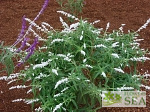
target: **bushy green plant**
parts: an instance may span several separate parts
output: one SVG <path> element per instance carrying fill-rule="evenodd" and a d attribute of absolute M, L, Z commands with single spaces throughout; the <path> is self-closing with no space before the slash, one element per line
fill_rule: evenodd
<path fill-rule="evenodd" d="M 116 90 L 114 91 L 123 90 L 140 90 L 141 82 L 143 78 L 142 76 L 137 76 L 138 72 L 136 68 L 138 61 L 144 61 L 148 59 L 144 55 L 146 51 L 141 50 L 138 43 L 139 39 L 137 39 L 138 35 L 136 32 L 123 33 L 122 29 L 114 31 L 111 33 L 107 32 L 109 25 L 108 23 L 106 30 L 96 28 L 91 24 L 84 20 L 80 20 L 80 21 L 69 26 L 62 19 L 60 19 L 65 29 L 61 31 L 49 31 L 45 44 L 36 51 L 27 62 L 31 65 L 28 69 L 23 71 L 23 74 L 27 74 L 22 78 L 25 80 L 31 80 L 32 91 L 34 95 L 34 99 L 41 105 L 37 110 L 42 110 L 45 112 L 65 111 L 82 112 L 84 111 L 91 112 L 95 111 L 101 107 L 101 99 L 102 95 L 101 92 L 103 91 Z M 130 69 L 127 71 L 123 70 L 126 68 Z M 98 108 L 95 104 L 99 104 Z"/>
<path fill-rule="evenodd" d="M 34 20 L 32 21 L 24 16 L 23 21 L 22 29 L 20 35 L 15 43 L 10 47 L 4 47 L 2 43 L 0 46 L 1 53 L 0 56 L 0 60 L 6 67 L 7 72 L 10 74 L 13 70 L 13 66 L 9 66 L 13 63 L 11 59 L 13 57 L 20 56 L 24 57 L 19 61 L 18 67 L 26 62 L 27 66 L 20 73 L 12 74 L 8 77 L 6 76 L 0 77 L 0 80 L 11 80 L 7 83 L 9 84 L 18 80 L 17 78 L 22 79 L 26 82 L 28 81 L 32 82 L 28 86 L 22 85 L 12 86 L 9 90 L 16 89 L 32 87 L 26 93 L 33 93 L 33 99 L 16 99 L 11 102 L 23 101 L 28 104 L 35 103 L 41 107 L 35 109 L 35 111 L 53 112 L 93 112 L 101 108 L 101 99 L 103 95 L 101 91 L 109 91 L 111 90 L 118 91 L 125 90 L 123 91 L 134 90 L 140 90 L 140 87 L 144 87 L 149 89 L 150 87 L 143 85 L 142 82 L 146 75 L 140 75 L 137 69 L 137 62 L 143 62 L 150 59 L 144 56 L 147 51 L 140 49 L 138 41 L 142 40 L 137 38 L 140 36 L 136 33 L 138 32 L 147 26 L 150 21 L 149 19 L 137 32 L 133 32 L 123 33 L 123 26 L 120 27 L 119 30 L 115 30 L 111 33 L 107 31 L 109 27 L 109 22 L 107 25 L 106 29 L 99 29 L 94 27 L 93 24 L 97 22 L 89 23 L 85 20 L 80 20 L 76 17 L 62 11 L 57 11 L 63 14 L 70 18 L 74 19 L 78 22 L 70 25 L 66 24 L 60 16 L 60 20 L 65 30 L 60 31 L 56 31 L 48 24 L 43 21 L 41 27 L 36 24 L 35 22 L 48 4 L 49 0 L 45 0 L 45 2 L 41 10 Z M 70 0 L 65 2 L 61 0 L 60 4 L 63 5 L 63 3 L 67 4 L 71 11 L 73 10 L 76 12 L 77 9 L 71 7 L 78 7 L 78 5 L 74 5 L 78 1 Z M 30 33 L 28 32 L 32 32 L 36 38 L 35 37 L 34 41 L 31 45 L 27 42 L 29 39 L 25 37 Z M 35 27 L 39 30 L 45 33 L 47 38 L 41 38 L 31 27 Z M 36 50 L 39 40 L 43 42 L 43 46 Z M 18 50 L 14 49 L 15 46 L 22 41 L 22 44 Z M 26 32 L 25 33 L 26 26 L 25 21 L 31 22 Z M 79 6 L 82 6 L 83 1 L 79 0 Z M 25 50 L 22 49 L 27 45 L 30 46 Z M 49 30 L 49 28 L 53 30 Z"/>
<path fill-rule="evenodd" d="M 6 71 L 10 76 L 11 72 L 12 74 L 14 70 L 14 64 L 12 59 L 14 55 L 12 53 L 11 49 L 9 49 L 9 47 L 3 45 L 4 43 L 5 42 L 0 42 L 0 63 L 4 65 L 3 69 L 0 70 L 0 72 Z"/>
<path fill-rule="evenodd" d="M 60 5 L 62 9 L 60 9 L 68 12 L 74 15 L 77 15 L 82 12 L 82 9 L 84 5 L 84 0 L 56 0 L 59 5 Z"/>

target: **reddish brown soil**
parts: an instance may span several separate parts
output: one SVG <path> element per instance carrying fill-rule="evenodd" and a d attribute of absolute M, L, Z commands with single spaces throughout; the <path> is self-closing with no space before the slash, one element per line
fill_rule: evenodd
<path fill-rule="evenodd" d="M 114 29 L 118 29 L 119 28 L 121 24 L 126 24 L 125 29 L 126 33 L 128 29 L 136 30 L 145 23 L 148 18 L 150 18 L 150 1 L 148 0 L 86 0 L 86 4 L 83 10 L 83 13 L 81 14 L 83 18 L 88 18 L 89 21 L 99 20 L 100 18 L 101 22 L 95 26 L 97 27 L 101 27 L 105 28 L 108 21 L 109 23 L 110 21 L 110 31 Z M 25 15 L 29 18 L 32 19 L 36 16 L 42 5 L 44 1 L 45 0 L 0 0 L 0 39 L 1 41 L 5 41 L 5 45 L 11 45 L 17 38 L 17 36 L 21 28 L 22 16 Z M 0 80 L 0 112 L 31 112 L 31 106 L 27 105 L 22 102 L 16 103 L 12 103 L 11 100 L 19 98 L 24 98 L 29 96 L 25 94 L 26 90 L 13 90 L 9 91 L 8 88 L 11 86 L 8 86 L 6 82 Z M 39 19 L 37 23 L 39 23 L 43 21 L 47 22 L 53 26 L 53 27 L 58 29 L 61 27 L 61 23 L 59 21 L 59 16 L 60 15 L 55 12 L 60 8 L 59 5 L 54 1 L 56 0 L 51 0 L 48 6 L 48 7 L 44 13 Z M 150 112 L 150 95 L 148 91 L 147 92 L 147 107 L 145 108 L 103 108 L 98 112 L 140 112 L 144 111 L 146 112 Z M 141 48 L 145 48 L 150 50 L 150 24 L 146 29 L 141 32 L 140 33 L 141 37 L 145 39 L 141 44 Z M 149 70 L 150 66 L 150 61 L 147 61 L 143 66 L 139 66 L 140 69 L 142 67 L 144 71 Z M 1 73 L 0 76 L 5 75 L 4 73 Z M 3 93 L 1 93 L 2 90 Z"/>

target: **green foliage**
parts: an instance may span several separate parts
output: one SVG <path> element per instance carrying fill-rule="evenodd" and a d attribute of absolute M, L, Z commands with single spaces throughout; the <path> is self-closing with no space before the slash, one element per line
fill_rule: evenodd
<path fill-rule="evenodd" d="M 13 73 L 14 68 L 14 64 L 12 59 L 13 57 L 13 55 L 11 51 L 10 51 L 8 47 L 4 47 L 3 44 L 3 42 L 1 42 L 0 47 L 0 63 L 4 65 L 5 66 L 3 70 L 0 70 L 2 71 L 0 72 L 5 71 L 10 75 L 12 73 Z"/>
<path fill-rule="evenodd" d="M 33 102 L 32 106 L 34 106 L 34 100 L 39 106 L 40 104 L 41 109 L 36 109 L 36 111 L 42 110 L 45 112 L 87 112 L 96 112 L 101 106 L 102 91 L 135 90 L 140 90 L 140 88 L 143 78 L 139 73 L 137 69 L 137 65 L 138 61 L 143 62 L 148 59 L 145 55 L 146 51 L 140 49 L 137 36 L 140 36 L 135 32 L 124 33 L 122 30 L 122 26 L 119 30 L 114 31 L 111 33 L 107 32 L 108 27 L 109 29 L 109 24 L 107 24 L 106 30 L 95 28 L 92 23 L 88 23 L 88 22 L 84 20 L 80 20 L 74 16 L 73 16 L 62 11 L 58 11 L 71 19 L 79 21 L 75 24 L 67 25 L 60 16 L 60 20 L 65 29 L 61 31 L 48 31 L 46 42 L 44 38 L 43 46 L 36 50 L 26 64 L 30 66 L 21 72 L 26 75 L 23 75 L 19 77 L 25 81 L 31 81 L 30 87 L 32 87 L 31 91 L 27 91 L 33 93 Z M 4 47 L 2 42 L 0 48 L 0 63 L 4 64 L 6 70 L 8 74 L 12 73 L 14 69 L 14 65 L 12 59 L 15 55 L 24 57 L 27 53 L 25 50 L 20 53 L 12 53 L 14 48 Z M 74 15 L 77 15 L 82 12 L 83 4 L 84 0 L 56 0 L 65 11 L 69 12 Z M 34 24 L 35 27 L 42 30 L 47 32 L 46 28 L 45 26 L 43 30 L 39 25 Z M 106 96 L 112 99 L 112 95 L 110 93 Z M 138 31 L 145 28 L 145 24 L 143 28 L 142 26 Z M 119 102 L 120 97 L 116 96 L 116 97 Z"/>
<path fill-rule="evenodd" d="M 77 15 L 82 12 L 82 9 L 84 5 L 84 0 L 56 0 L 59 5 L 61 6 L 62 10 L 67 11 L 69 13 L 74 14 L 72 15 Z"/>
<path fill-rule="evenodd" d="M 30 67 L 23 72 L 27 75 L 22 79 L 31 80 L 32 91 L 35 99 L 38 98 L 41 105 L 42 110 L 45 112 L 53 112 L 57 110 L 59 112 L 65 111 L 82 112 L 84 111 L 89 112 L 93 112 L 97 110 L 96 104 L 101 105 L 101 91 L 117 90 L 123 87 L 134 87 L 130 90 L 136 89 L 140 90 L 140 85 L 142 80 L 142 76 L 138 77 L 134 77 L 135 74 L 139 74 L 136 68 L 137 64 L 137 61 L 141 61 L 140 56 L 144 60 L 145 51 L 142 51 L 136 41 L 135 37 L 139 36 L 135 32 L 131 32 L 126 34 L 120 30 L 110 33 L 101 29 L 97 29 L 91 24 L 83 20 L 71 25 L 75 27 L 55 32 L 52 31 L 48 33 L 48 37 L 44 45 L 35 52 L 28 61 Z M 128 71 L 124 71 L 125 67 L 129 69 Z"/>

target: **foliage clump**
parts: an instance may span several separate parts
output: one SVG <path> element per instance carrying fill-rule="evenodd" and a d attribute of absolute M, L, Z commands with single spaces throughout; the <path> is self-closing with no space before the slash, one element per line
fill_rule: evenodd
<path fill-rule="evenodd" d="M 3 44 L 0 44 L 0 62 L 6 66 L 6 70 L 10 76 L 6 76 L 0 77 L 0 80 L 11 80 L 7 83 L 9 84 L 18 80 L 18 77 L 26 82 L 28 81 L 32 82 L 27 86 L 23 85 L 13 86 L 9 90 L 16 89 L 32 87 L 26 93 L 33 93 L 33 99 L 16 99 L 11 102 L 23 101 L 28 104 L 33 104 L 36 102 L 40 107 L 35 109 L 35 111 L 53 112 L 59 111 L 57 112 L 85 112 L 92 112 L 98 110 L 101 106 L 101 98 L 104 96 L 101 91 L 117 91 L 140 90 L 140 87 L 150 88 L 142 84 L 143 78 L 148 75 L 142 75 L 138 73 L 137 66 L 137 62 L 143 62 L 150 59 L 144 56 L 147 52 L 139 47 L 139 43 L 142 39 L 137 38 L 140 36 L 136 33 L 138 32 L 147 26 L 150 21 L 149 19 L 137 32 L 133 32 L 123 33 L 123 25 L 118 29 L 120 30 L 115 30 L 111 33 L 107 31 L 109 27 L 109 22 L 107 25 L 106 29 L 100 28 L 96 28 L 92 25 L 97 22 L 90 23 L 85 20 L 80 20 L 72 15 L 62 11 L 58 11 L 58 13 L 61 13 L 74 20 L 78 22 L 68 25 L 60 16 L 60 20 L 64 29 L 61 31 L 57 31 L 52 28 L 48 23 L 42 22 L 41 26 L 37 25 L 35 22 L 43 12 L 48 4 L 49 0 L 45 0 L 45 2 L 41 10 L 34 20 L 32 21 L 24 16 L 23 19 L 23 23 L 20 37 L 17 40 L 11 47 L 4 47 Z M 71 0 L 65 2 L 62 0 L 57 1 L 62 5 L 65 3 L 71 12 L 81 11 L 83 4 L 83 0 L 79 0 L 75 2 Z M 24 63 L 28 65 L 20 73 L 12 74 L 14 67 L 13 62 L 10 58 L 17 58 L 22 57 L 17 66 L 19 66 Z M 35 37 L 34 42 L 30 46 L 27 36 L 31 31 Z M 46 38 L 43 38 L 39 35 L 32 28 L 34 27 L 46 34 Z M 30 25 L 26 31 L 25 21 L 29 21 Z M 22 45 L 19 49 L 15 48 L 16 45 L 22 41 Z M 37 46 L 39 41 L 43 41 L 43 46 Z M 26 49 L 26 45 L 29 45 L 28 49 Z"/>
<path fill-rule="evenodd" d="M 72 14 L 73 15 L 79 15 L 77 14 L 82 13 L 82 10 L 84 6 L 85 2 L 85 0 L 56 0 L 59 5 L 61 6 L 61 10 L 63 10 L 67 12 Z"/>
<path fill-rule="evenodd" d="M 121 26 L 120 30 L 113 31 L 112 33 L 106 32 L 109 27 L 108 23 L 106 30 L 102 29 L 95 28 L 92 23 L 88 23 L 86 20 L 81 20 L 69 26 L 68 24 L 64 22 L 62 18 L 60 18 L 65 30 L 59 31 L 49 31 L 47 38 L 43 46 L 38 48 L 27 62 L 31 66 L 27 69 L 22 72 L 27 75 L 22 79 L 31 80 L 32 91 L 34 94 L 34 98 L 38 99 L 38 101 L 41 105 L 41 109 L 45 112 L 53 111 L 57 110 L 62 111 L 72 111 L 76 112 L 83 111 L 96 111 L 100 106 L 97 109 L 96 104 L 100 104 L 101 106 L 102 91 L 108 91 L 115 90 L 113 91 L 124 90 L 140 90 L 141 82 L 143 77 L 138 75 L 137 66 L 138 61 L 144 61 L 148 59 L 143 55 L 147 52 L 140 49 L 138 41 L 141 40 L 137 38 L 138 34 L 134 32 L 124 33 L 122 30 L 123 26 Z M 128 71 L 124 70 L 128 68 Z"/>

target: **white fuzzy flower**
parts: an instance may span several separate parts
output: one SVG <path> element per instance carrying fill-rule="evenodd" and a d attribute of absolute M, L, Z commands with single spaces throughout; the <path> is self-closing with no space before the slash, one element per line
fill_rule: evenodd
<path fill-rule="evenodd" d="M 27 104 L 31 104 L 35 102 L 39 101 L 39 99 L 29 99 L 31 100 L 26 100 L 25 103 Z"/>
<path fill-rule="evenodd" d="M 0 76 L 0 80 L 7 80 L 8 76 L 2 76 L 1 78 Z"/>
<path fill-rule="evenodd" d="M 136 40 L 132 40 L 135 42 L 143 41 L 145 39 L 134 39 Z"/>
<path fill-rule="evenodd" d="M 79 19 L 72 15 L 63 11 L 57 11 L 57 12 L 62 14 L 68 17 L 79 21 Z"/>
<path fill-rule="evenodd" d="M 143 88 L 150 90 L 150 86 L 146 86 L 142 84 L 141 83 L 141 87 L 145 87 Z"/>
<path fill-rule="evenodd" d="M 42 112 L 42 108 L 40 107 L 36 108 L 35 107 L 35 111 L 40 112 Z"/>
<path fill-rule="evenodd" d="M 90 80 L 85 80 L 86 82 L 90 82 Z"/>
<path fill-rule="evenodd" d="M 50 63 L 48 62 L 42 62 L 41 64 L 37 64 L 33 66 L 33 69 L 40 68 L 42 68 L 48 65 Z"/>
<path fill-rule="evenodd" d="M 146 77 L 150 77 L 150 74 L 145 73 L 143 76 Z"/>
<path fill-rule="evenodd" d="M 61 91 L 62 93 L 68 89 L 70 87 L 67 87 L 62 90 Z"/>
<path fill-rule="evenodd" d="M 56 42 L 63 42 L 65 40 L 63 39 L 55 39 L 50 43 L 52 44 Z"/>
<path fill-rule="evenodd" d="M 72 24 L 70 25 L 70 29 L 74 28 L 75 29 L 81 24 L 78 22 L 74 24 Z"/>
<path fill-rule="evenodd" d="M 126 73 L 120 68 L 114 68 L 114 70 L 121 73 Z"/>
<path fill-rule="evenodd" d="M 116 42 L 112 44 L 112 47 L 118 47 L 120 45 L 116 45 L 120 42 Z"/>
<path fill-rule="evenodd" d="M 110 26 L 110 23 L 108 22 L 106 28 L 106 32 Z"/>
<path fill-rule="evenodd" d="M 81 54 L 85 56 L 86 53 L 82 50 L 81 49 Z"/>
<path fill-rule="evenodd" d="M 56 89 L 60 84 L 64 83 L 68 83 L 68 78 L 64 78 L 64 79 L 59 80 L 56 84 L 54 89 Z"/>
<path fill-rule="evenodd" d="M 106 75 L 103 71 L 101 75 L 104 77 L 106 77 Z"/>
<path fill-rule="evenodd" d="M 54 97 L 58 97 L 62 95 L 64 93 L 59 93 L 55 95 L 54 96 Z"/>
<path fill-rule="evenodd" d="M 57 54 L 57 56 L 65 58 L 63 59 L 67 61 L 69 62 L 72 60 L 69 58 L 74 57 L 74 56 L 69 53 L 67 55 L 61 54 Z"/>
<path fill-rule="evenodd" d="M 89 68 L 94 68 L 90 65 L 86 65 L 88 64 L 84 65 Z"/>
<path fill-rule="evenodd" d="M 81 41 L 83 39 L 83 35 L 81 35 L 80 38 Z"/>
<path fill-rule="evenodd" d="M 135 43 L 130 43 L 130 45 L 135 45 L 139 46 L 140 44 L 141 43 L 133 42 Z"/>
<path fill-rule="evenodd" d="M 83 47 L 85 50 L 86 48 L 86 44 L 84 42 Z"/>
<path fill-rule="evenodd" d="M 71 61 L 71 59 L 67 57 L 66 57 L 63 59 L 69 62 Z"/>
<path fill-rule="evenodd" d="M 13 86 L 9 88 L 9 90 L 16 89 L 23 89 L 28 87 L 30 86 L 20 85 L 16 85 L 18 86 Z"/>
<path fill-rule="evenodd" d="M 25 74 L 14 73 L 16 74 L 10 74 L 9 78 L 8 76 L 8 81 L 10 78 L 10 80 L 18 77 L 22 75 L 23 76 Z"/>
<path fill-rule="evenodd" d="M 0 80 L 11 80 L 20 76 L 25 76 L 25 74 L 16 73 L 14 74 L 10 74 L 10 76 L 4 76 L 0 77 Z"/>
<path fill-rule="evenodd" d="M 82 33 L 80 37 L 80 40 L 84 39 L 83 38 L 83 32 L 84 34 L 83 30 Z"/>
<path fill-rule="evenodd" d="M 142 75 L 134 75 L 131 77 L 140 77 Z"/>
<path fill-rule="evenodd" d="M 124 43 L 122 43 L 122 49 L 124 47 Z"/>
<path fill-rule="evenodd" d="M 69 27 L 67 23 L 63 21 L 65 20 L 62 19 L 62 17 L 58 17 L 60 18 L 60 22 L 62 23 L 63 27 L 69 29 Z"/>
<path fill-rule="evenodd" d="M 52 29 L 54 28 L 49 24 L 45 22 L 42 22 L 42 25 L 48 26 L 51 30 Z"/>
<path fill-rule="evenodd" d="M 25 99 L 14 99 L 16 100 L 12 100 L 12 102 L 16 102 L 25 101 Z"/>
<path fill-rule="evenodd" d="M 98 30 L 93 30 L 92 33 L 99 35 L 101 32 Z"/>
<path fill-rule="evenodd" d="M 93 47 L 97 48 L 104 47 L 102 48 L 107 48 L 105 45 L 101 44 L 100 45 L 96 45 Z"/>
<path fill-rule="evenodd" d="M 46 41 L 45 39 L 44 39 L 31 28 L 29 28 L 29 31 L 33 32 L 33 34 L 36 38 L 37 36 L 39 41 L 40 40 L 43 41 L 41 40 Z"/>
<path fill-rule="evenodd" d="M 28 95 L 31 91 L 32 93 L 32 89 L 29 89 L 27 92 Z"/>
<path fill-rule="evenodd" d="M 66 57 L 66 55 L 62 54 L 57 54 L 57 56 L 62 57 Z"/>
<path fill-rule="evenodd" d="M 149 18 L 144 25 L 140 27 L 137 31 L 138 32 L 139 32 L 143 29 L 147 27 L 150 22 L 150 18 Z"/>
<path fill-rule="evenodd" d="M 137 46 L 133 46 L 132 49 L 138 49 L 138 47 Z"/>
<path fill-rule="evenodd" d="M 53 56 L 54 54 L 55 53 L 49 52 L 48 51 L 48 56 Z"/>
<path fill-rule="evenodd" d="M 75 79 L 80 80 L 80 78 L 78 77 Z"/>
<path fill-rule="evenodd" d="M 28 18 L 26 18 L 24 19 L 30 23 L 28 24 L 32 24 L 35 28 L 36 26 L 36 29 L 43 31 L 44 31 L 44 29 L 38 25 L 33 21 Z"/>
<path fill-rule="evenodd" d="M 46 77 L 50 76 L 42 73 L 39 74 L 41 75 L 36 76 L 35 79 L 40 79 L 44 77 Z"/>
<path fill-rule="evenodd" d="M 6 84 L 10 84 L 16 81 L 17 81 L 17 79 L 13 79 Z"/>
<path fill-rule="evenodd" d="M 111 41 L 115 39 L 108 37 L 110 38 L 105 39 L 105 41 Z"/>
<path fill-rule="evenodd" d="M 83 62 L 84 63 L 88 60 L 86 59 L 84 59 Z"/>
<path fill-rule="evenodd" d="M 40 50 L 49 48 L 46 46 L 44 47 L 39 47 Z"/>
<path fill-rule="evenodd" d="M 58 73 L 56 69 L 52 69 L 52 72 L 57 75 L 58 75 Z"/>
<path fill-rule="evenodd" d="M 116 58 L 119 58 L 118 54 L 114 53 L 111 54 L 111 55 Z"/>
<path fill-rule="evenodd" d="M 17 49 L 9 47 L 10 48 L 6 48 L 12 52 L 15 52 Z"/>
<path fill-rule="evenodd" d="M 119 29 L 122 33 L 123 31 L 123 26 L 125 26 L 125 24 L 121 24 L 121 27 Z"/>
<path fill-rule="evenodd" d="M 66 110 L 63 106 L 62 109 L 66 112 Z"/>
<path fill-rule="evenodd" d="M 135 88 L 131 87 L 120 87 L 122 88 L 118 88 L 116 89 L 120 91 L 125 90 L 133 90 Z"/>
<path fill-rule="evenodd" d="M 54 112 L 58 110 L 63 104 L 64 103 L 61 103 L 57 105 L 56 106 L 53 111 Z"/>
<path fill-rule="evenodd" d="M 117 38 L 119 36 L 119 32 L 116 32 Z"/>
<path fill-rule="evenodd" d="M 95 24 L 101 21 L 99 20 L 97 20 L 92 23 L 90 24 Z"/>
<path fill-rule="evenodd" d="M 27 46 L 31 46 L 31 44 L 27 43 L 26 44 Z"/>
<path fill-rule="evenodd" d="M 131 61 L 143 61 L 150 60 L 150 58 L 146 57 L 139 57 L 137 58 L 133 57 L 135 58 L 130 58 Z"/>

